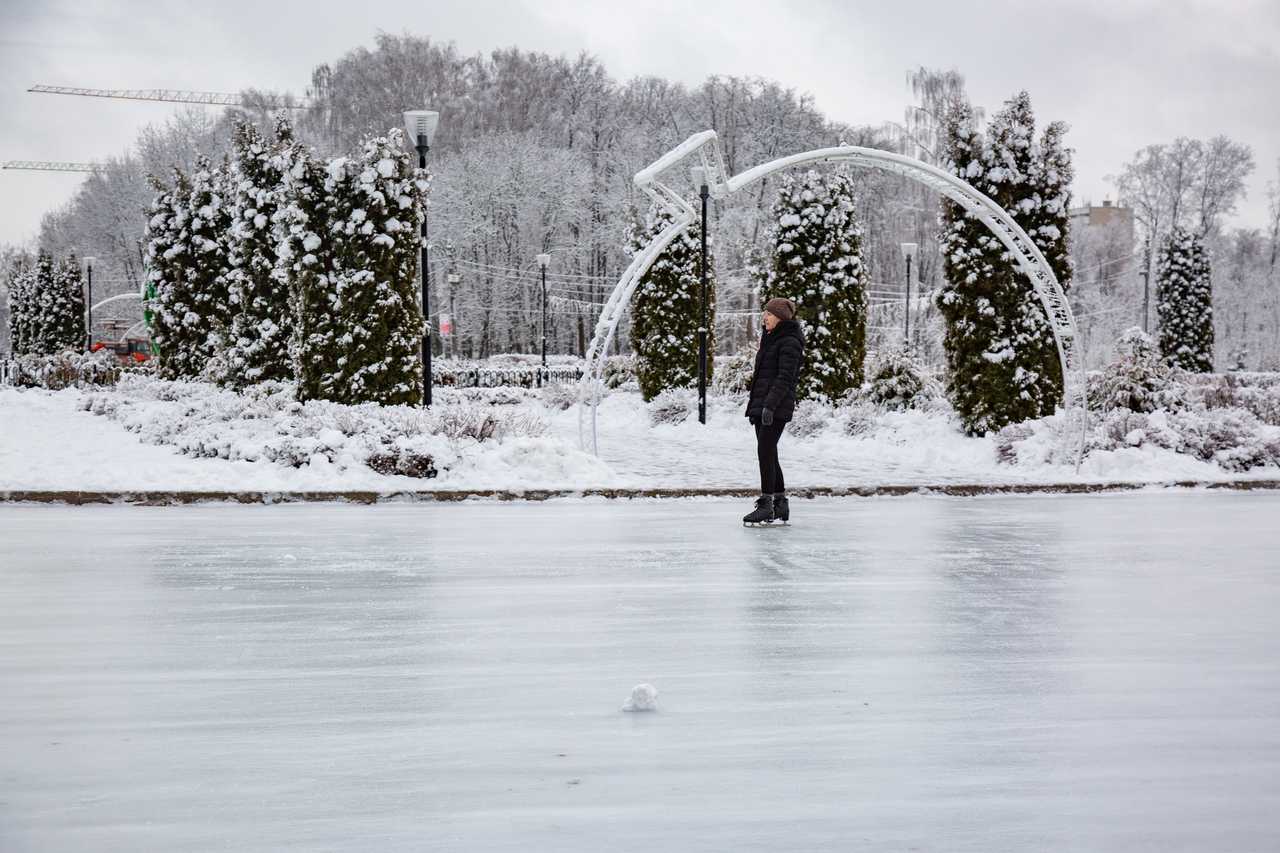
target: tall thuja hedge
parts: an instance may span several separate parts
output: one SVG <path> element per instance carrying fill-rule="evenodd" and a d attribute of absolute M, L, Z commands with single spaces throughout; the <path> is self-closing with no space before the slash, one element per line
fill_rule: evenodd
<path fill-rule="evenodd" d="M 74 251 L 65 258 L 53 264 L 49 280 L 41 295 L 42 313 L 45 319 L 44 328 L 43 350 L 45 354 L 52 354 L 68 350 L 83 351 L 86 343 L 86 309 L 79 262 Z"/>
<path fill-rule="evenodd" d="M 358 156 L 337 158 L 323 166 L 304 151 L 294 151 L 289 170 L 291 204 L 280 217 L 288 235 L 281 249 L 293 300 L 295 325 L 291 349 L 299 399 L 325 399 L 346 403 L 411 404 L 421 402 L 422 369 L 419 357 L 424 321 L 418 300 L 419 282 L 420 228 L 428 190 L 428 175 L 417 169 L 412 156 L 405 151 L 399 129 L 385 137 L 369 139 Z"/>
<path fill-rule="evenodd" d="M 33 265 L 21 260 L 15 264 L 10 277 L 10 309 L 9 324 L 12 350 L 15 355 L 52 355 L 68 350 L 81 351 L 85 344 L 85 304 L 78 261 L 73 253 L 63 261 L 56 261 L 49 249 L 41 248 Z"/>
<path fill-rule="evenodd" d="M 976 435 L 1051 412 L 1062 395 L 1063 379 L 1052 327 L 1029 281 L 990 229 L 954 202 L 943 201 L 941 246 L 944 280 L 937 302 L 945 324 L 944 343 L 948 365 L 948 392 L 966 430 Z M 991 120 L 986 137 L 976 128 L 973 109 L 966 102 L 955 105 L 945 119 L 945 155 L 950 170 L 998 203 L 1028 234 L 1039 248 L 1065 291 L 1072 273 L 1068 254 L 1067 213 L 1072 169 L 1070 151 L 1061 145 L 1066 126 L 1055 121 L 1037 142 L 1029 97 L 1023 92 L 1011 99 Z"/>
<path fill-rule="evenodd" d="M 853 182 L 846 171 L 824 174 L 811 170 L 800 176 L 788 175 L 783 180 L 771 213 L 776 224 L 771 230 L 772 254 L 761 295 L 762 301 L 779 296 L 792 298 L 806 335 L 805 365 L 799 377 L 798 396 L 834 400 L 863 385 L 866 349 L 867 267 L 863 257 L 863 233 L 856 212 Z"/>
<path fill-rule="evenodd" d="M 281 118 L 276 124 L 274 141 L 267 141 L 250 122 L 239 122 L 234 132 L 229 177 L 231 227 L 227 235 L 228 293 L 234 312 L 230 322 L 220 379 L 234 388 L 270 380 L 292 380 L 294 373 L 288 350 L 293 327 L 287 270 L 277 254 L 281 236 L 280 211 L 289 203 L 286 171 L 299 159 L 289 122 Z"/>
<path fill-rule="evenodd" d="M 16 355 L 25 355 L 32 354 L 31 343 L 36 315 L 33 307 L 36 289 L 37 271 L 27 258 L 18 258 L 12 265 L 9 272 L 9 308 L 8 323 L 12 353 Z"/>
<path fill-rule="evenodd" d="M 643 399 L 649 401 L 666 389 L 696 387 L 698 375 L 698 333 L 701 317 L 701 246 L 700 227 L 696 221 L 681 231 L 652 264 L 638 285 L 631 301 L 629 340 L 635 353 L 636 373 Z M 652 205 L 643 221 L 634 218 L 628 242 L 629 253 L 634 257 L 674 221 L 668 212 Z M 708 331 L 707 382 L 713 373 L 715 299 L 713 255 L 709 238 L 707 263 Z"/>
<path fill-rule="evenodd" d="M 1157 279 L 1157 298 L 1158 340 L 1160 353 L 1171 366 L 1195 372 L 1212 372 L 1214 336 L 1210 266 L 1203 242 L 1197 235 L 1183 228 L 1176 228 L 1162 241 L 1158 256 Z"/>
<path fill-rule="evenodd" d="M 151 206 L 147 232 L 148 279 L 156 294 L 147 306 L 152 312 L 153 341 L 159 351 L 159 370 L 167 378 L 196 378 L 203 375 L 212 357 L 224 349 L 232 312 L 229 302 L 229 265 L 226 241 L 231 225 L 226 186 L 226 170 L 215 168 L 209 159 L 201 157 L 195 173 L 189 177 L 174 168 L 174 185 L 171 189 L 153 176 L 149 177 L 158 194 Z"/>

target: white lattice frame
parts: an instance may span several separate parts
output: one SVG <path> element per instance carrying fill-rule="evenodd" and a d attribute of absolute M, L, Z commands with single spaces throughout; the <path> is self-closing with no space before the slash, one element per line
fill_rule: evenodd
<path fill-rule="evenodd" d="M 586 354 L 586 366 L 579 390 L 579 445 L 586 447 L 584 414 L 587 392 L 591 393 L 591 450 L 598 454 L 596 419 L 604 359 L 618 324 L 638 284 L 657 257 L 677 235 L 698 217 L 692 204 L 660 181 L 664 173 L 694 155 L 706 169 L 712 197 L 724 198 L 780 170 L 823 162 L 844 162 L 856 166 L 888 171 L 923 183 L 956 203 L 989 228 L 1010 252 L 1032 284 L 1053 330 L 1064 378 L 1063 405 L 1067 428 L 1062 431 L 1067 455 L 1073 455 L 1077 471 L 1083 454 L 1087 425 L 1087 402 L 1084 370 L 1079 351 L 1079 339 L 1069 304 L 1045 257 L 1023 229 L 997 203 L 962 180 L 924 162 L 895 153 L 852 146 L 843 146 L 812 151 L 774 160 L 727 179 L 716 132 L 704 131 L 691 137 L 635 176 L 635 183 L 673 217 L 673 221 L 635 257 L 604 306 Z"/>

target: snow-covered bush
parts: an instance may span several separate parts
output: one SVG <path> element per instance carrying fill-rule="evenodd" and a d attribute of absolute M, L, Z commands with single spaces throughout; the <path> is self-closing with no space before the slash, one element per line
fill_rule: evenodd
<path fill-rule="evenodd" d="M 543 403 L 546 408 L 563 411 L 577 404 L 579 397 L 579 386 L 575 384 L 549 383 L 543 386 L 540 396 Z"/>
<path fill-rule="evenodd" d="M 1199 404 L 1173 410 L 1158 408 L 1148 411 L 1136 411 L 1119 405 L 1105 411 L 1093 410 L 1086 440 L 1086 455 L 1099 451 L 1111 452 L 1128 448 L 1157 447 L 1214 464 L 1226 471 L 1239 472 L 1266 465 L 1280 465 L 1280 427 L 1265 424 L 1248 411 L 1238 408 L 1206 408 Z M 1059 417 L 1054 417 L 1008 425 L 996 434 L 996 451 L 1002 461 L 1016 463 L 1026 458 L 1042 461 L 1054 461 L 1062 450 Z"/>
<path fill-rule="evenodd" d="M 85 353 L 75 350 L 67 350 L 53 355 L 29 355 L 17 356 L 14 360 L 14 384 L 22 386 L 58 390 L 70 387 L 110 386 L 116 384 L 123 372 L 122 361 L 112 352 L 107 350 Z"/>
<path fill-rule="evenodd" d="M 1136 326 L 1126 330 L 1116 342 L 1116 348 L 1120 354 L 1119 360 L 1100 371 L 1091 372 L 1087 378 L 1087 396 L 1091 407 L 1105 412 L 1118 407 L 1136 412 L 1150 412 L 1160 408 L 1172 409 L 1181 406 L 1181 398 L 1175 383 L 1175 372 L 1160 357 L 1153 339 Z"/>
<path fill-rule="evenodd" d="M 833 408 L 818 398 L 798 401 L 792 418 L 788 423 L 786 429 L 788 433 L 798 438 L 808 438 L 824 430 L 831 421 L 834 413 Z"/>
<path fill-rule="evenodd" d="M 897 348 L 881 351 L 872 359 L 868 371 L 867 383 L 859 394 L 866 401 L 886 409 L 901 410 L 911 408 L 925 408 L 940 402 L 943 392 L 942 387 L 925 364 L 907 352 Z"/>
<path fill-rule="evenodd" d="M 602 385 L 609 389 L 618 389 L 629 383 L 638 383 L 634 356 L 612 356 L 605 358 L 602 373 Z"/>
<path fill-rule="evenodd" d="M 718 357 L 713 381 L 710 385 L 710 390 L 717 394 L 736 394 L 748 392 L 754 369 L 754 349 L 730 355 Z"/>
<path fill-rule="evenodd" d="M 682 423 L 697 411 L 697 399 L 696 392 L 685 389 L 668 389 L 660 393 L 647 404 L 651 422 L 655 425 L 667 424 L 672 425 Z"/>
<path fill-rule="evenodd" d="M 410 406 L 348 405 L 319 400 L 297 401 L 293 384 L 267 381 L 237 393 L 205 382 L 171 381 L 125 376 L 116 391 L 91 393 L 81 401 L 81 408 L 110 418 L 151 443 L 170 445 L 191 456 L 269 462 L 295 467 L 328 463 L 341 468 L 367 466 L 379 472 L 430 478 L 463 462 L 468 447 L 511 438 L 536 438 L 545 434 L 548 426 L 528 411 L 507 412 L 462 401 L 441 402 L 428 410 Z"/>
<path fill-rule="evenodd" d="M 865 436 L 875 430 L 882 410 L 873 404 L 854 396 L 846 401 L 836 409 L 835 419 L 843 433 L 850 436 Z"/>
<path fill-rule="evenodd" d="M 824 174 L 811 170 L 800 176 L 784 175 L 772 211 L 773 224 L 769 234 L 772 252 L 765 281 L 761 284 L 761 304 L 773 297 L 788 297 L 796 303 L 796 315 L 806 335 L 805 365 L 799 376 L 798 397 L 834 401 L 862 385 L 866 347 L 867 267 L 864 259 L 862 228 L 857 216 L 853 180 L 846 170 Z"/>
<path fill-rule="evenodd" d="M 1202 411 L 1169 412 L 1167 419 L 1169 429 L 1176 438 L 1167 446 L 1176 451 L 1206 461 L 1211 461 L 1227 471 L 1243 471 L 1262 466 L 1280 464 L 1280 428 L 1264 425 L 1250 413 L 1237 409 L 1211 409 Z M 1154 439 L 1170 441 L 1158 433 Z"/>
<path fill-rule="evenodd" d="M 1265 424 L 1280 426 L 1280 373 L 1236 373 L 1214 374 L 1182 373 L 1179 393 L 1192 405 L 1199 405 L 1208 408 L 1238 408 L 1249 412 Z"/>
<path fill-rule="evenodd" d="M 522 437 L 538 437 L 546 434 L 548 425 L 529 414 L 506 415 L 485 406 L 448 406 L 434 414 L 432 428 L 435 433 L 443 436 L 455 443 L 466 439 L 478 443 L 515 436 Z"/>
<path fill-rule="evenodd" d="M 1018 460 L 1017 445 L 1031 438 L 1036 432 L 1033 422 L 1025 421 L 1008 424 L 995 433 L 994 442 L 998 459 L 1003 462 L 1011 464 L 1016 464 Z"/>

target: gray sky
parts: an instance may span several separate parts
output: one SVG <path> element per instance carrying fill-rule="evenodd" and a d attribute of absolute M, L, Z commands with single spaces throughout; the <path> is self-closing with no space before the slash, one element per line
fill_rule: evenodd
<path fill-rule="evenodd" d="M 1258 166 L 1234 225 L 1262 226 L 1280 152 L 1280 8 L 1276 0 L 878 0 L 469 0 L 363 0 L 359 3 L 287 0 L 165 0 L 0 0 L 0 160 L 92 161 L 130 148 L 139 126 L 171 116 L 175 105 L 27 93 L 36 84 L 108 89 L 159 88 L 235 92 L 247 87 L 304 92 L 312 67 L 372 42 L 377 30 L 453 41 L 467 55 L 510 46 L 556 54 L 589 51 L 619 80 L 649 73 L 695 85 L 711 74 L 760 75 L 814 96 L 819 107 L 833 119 L 855 124 L 900 121 L 911 98 L 904 74 L 921 65 L 964 72 L 972 101 L 991 112 L 1021 88 L 1029 91 L 1039 124 L 1061 119 L 1073 126 L 1067 142 L 1076 150 L 1075 203 L 1099 202 L 1113 190 L 1105 180 L 1146 144 L 1187 136 L 1204 139 L 1221 134 L 1252 146 Z M 0 243 L 19 242 L 36 234 L 41 214 L 68 201 L 83 175 L 0 170 Z"/>

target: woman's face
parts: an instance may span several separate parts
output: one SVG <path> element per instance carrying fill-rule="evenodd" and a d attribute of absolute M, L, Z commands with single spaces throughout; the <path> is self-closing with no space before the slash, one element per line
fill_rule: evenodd
<path fill-rule="evenodd" d="M 765 310 L 763 317 L 764 325 L 767 331 L 772 331 L 779 321 L 779 318 L 773 314 Z"/>

